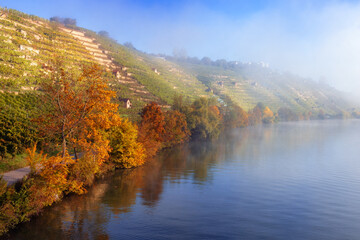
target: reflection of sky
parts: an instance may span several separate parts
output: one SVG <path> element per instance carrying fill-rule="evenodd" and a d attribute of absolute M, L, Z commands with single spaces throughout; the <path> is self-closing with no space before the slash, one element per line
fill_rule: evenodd
<path fill-rule="evenodd" d="M 300 123 L 286 123 L 237 130 L 216 142 L 205 144 L 190 144 L 163 152 L 157 161 L 152 162 L 143 167 L 116 174 L 105 179 L 91 189 L 87 196 L 69 198 L 62 203 L 46 212 L 34 223 L 37 228 L 30 224 L 17 231 L 26 233 L 30 229 L 38 239 L 41 233 L 45 222 L 54 235 L 66 233 L 70 236 L 86 236 L 81 234 L 91 232 L 90 236 L 106 236 L 110 238 L 195 239 L 233 238 L 252 239 L 297 239 L 356 239 L 360 232 L 360 162 L 357 158 L 360 154 L 360 139 L 358 135 L 360 128 L 360 121 L 313 121 Z M 57 221 L 50 222 L 51 216 L 56 216 Z"/>

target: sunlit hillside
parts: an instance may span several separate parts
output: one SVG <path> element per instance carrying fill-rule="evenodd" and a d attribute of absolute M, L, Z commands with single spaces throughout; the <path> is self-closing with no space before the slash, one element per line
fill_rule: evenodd
<path fill-rule="evenodd" d="M 337 115 L 351 108 L 339 92 L 329 86 L 289 74 L 278 73 L 261 64 L 240 64 L 233 62 L 227 65 L 215 64 L 205 64 L 199 61 L 195 63 L 190 61 L 182 60 L 144 53 L 136 49 L 130 44 L 122 45 L 108 37 L 100 35 L 92 31 L 72 25 L 65 25 L 22 13 L 14 10 L 2 9 L 0 18 L 1 58 L 1 86 L 3 90 L 18 93 L 36 90 L 40 80 L 45 76 L 51 60 L 56 56 L 61 57 L 75 72 L 82 64 L 97 63 L 104 67 L 110 85 L 117 93 L 119 99 L 131 99 L 132 109 L 121 108 L 121 112 L 125 115 L 135 119 L 143 106 L 153 100 L 168 109 L 175 94 L 182 95 L 187 99 L 192 100 L 200 96 L 209 97 L 213 96 L 222 97 L 227 96 L 246 110 L 253 108 L 260 101 L 275 111 L 282 107 L 287 107 L 298 113 L 323 111 L 332 115 Z"/>
<path fill-rule="evenodd" d="M 349 110 L 350 104 L 344 100 L 343 93 L 325 84 L 316 82 L 312 80 L 299 77 L 289 73 L 280 73 L 273 70 L 263 63 L 250 63 L 226 62 L 221 65 L 219 62 L 205 63 L 200 61 L 182 60 L 170 58 L 175 62 L 182 66 L 195 76 L 208 87 L 208 90 L 221 95 L 226 95 L 230 97 L 243 108 L 248 110 L 254 107 L 258 102 L 262 102 L 275 111 L 282 107 L 287 107 L 298 113 L 305 112 L 316 112 L 323 111 L 332 115 L 337 114 Z"/>

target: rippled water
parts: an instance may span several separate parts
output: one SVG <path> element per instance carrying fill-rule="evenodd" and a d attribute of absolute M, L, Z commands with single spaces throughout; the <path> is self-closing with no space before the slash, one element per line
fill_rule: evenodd
<path fill-rule="evenodd" d="M 319 121 L 275 124 L 235 130 L 213 143 L 192 143 L 163 152 L 157 159 L 143 167 L 133 170 L 119 171 L 101 180 L 84 196 L 73 196 L 54 206 L 45 210 L 42 215 L 21 226 L 11 233 L 10 239 L 360 239 L 360 121 Z"/>

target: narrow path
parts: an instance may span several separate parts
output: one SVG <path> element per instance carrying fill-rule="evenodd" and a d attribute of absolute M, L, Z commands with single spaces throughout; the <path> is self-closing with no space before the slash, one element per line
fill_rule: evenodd
<path fill-rule="evenodd" d="M 15 184 L 17 182 L 21 181 L 24 177 L 30 173 L 30 171 L 31 171 L 29 166 L 26 167 L 22 168 L 20 168 L 15 170 L 0 174 L 3 178 L 8 184 L 8 186 Z M 78 158 L 82 157 L 84 153 L 80 152 L 82 153 L 78 153 Z M 75 159 L 75 155 L 73 154 L 70 156 L 74 159 Z"/>
<path fill-rule="evenodd" d="M 15 183 L 22 180 L 23 178 L 24 177 L 30 173 L 30 166 L 18 169 L 8 172 L 1 174 L 0 175 L 2 175 L 4 180 L 8 183 L 8 187 L 10 185 L 16 184 Z"/>

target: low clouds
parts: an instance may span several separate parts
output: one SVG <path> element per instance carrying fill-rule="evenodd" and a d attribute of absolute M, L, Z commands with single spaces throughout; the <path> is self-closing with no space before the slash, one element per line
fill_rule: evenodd
<path fill-rule="evenodd" d="M 321 78 L 326 79 L 328 83 L 344 91 L 352 92 L 360 90 L 360 3 L 338 2 L 339 1 L 316 3 L 312 1 L 293 1 L 289 3 L 276 2 L 276 4 L 243 16 L 229 15 L 200 3 L 183 6 L 173 17 L 163 13 L 161 8 L 154 12 L 153 19 L 149 15 L 144 18 L 140 16 L 133 22 L 143 33 L 140 39 L 134 41 L 136 46 L 146 51 L 171 53 L 173 48 L 185 48 L 189 55 L 201 57 L 206 56 L 213 58 L 224 58 L 230 60 L 253 61 L 265 61 L 278 70 L 288 71 L 317 80 Z M 145 28 L 142 27 L 142 21 L 146 21 Z"/>
<path fill-rule="evenodd" d="M 107 0 L 102 1 L 92 0 L 86 0 L 52 2 L 41 0 L 34 0 L 36 4 L 26 2 L 4 0 L 4 4 L 17 9 L 44 17 L 61 16 L 76 18 L 80 26 L 96 31 L 105 30 L 120 43 L 130 41 L 139 49 L 147 52 L 172 54 L 173 49 L 186 49 L 189 56 L 195 56 L 199 57 L 208 56 L 214 59 L 221 59 L 247 61 L 261 61 L 268 62 L 270 66 L 281 71 L 289 71 L 299 75 L 317 80 L 321 78 L 337 88 L 355 94 L 360 91 L 360 1 L 312 0 L 261 0 L 257 1 L 223 0 L 185 0 L 173 1 L 157 0 L 153 1 Z"/>

